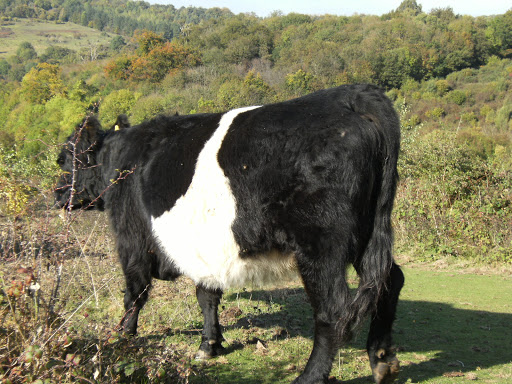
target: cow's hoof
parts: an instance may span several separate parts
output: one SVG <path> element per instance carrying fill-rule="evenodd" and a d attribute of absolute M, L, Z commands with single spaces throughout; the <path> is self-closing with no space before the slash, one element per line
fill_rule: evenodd
<path fill-rule="evenodd" d="M 211 359 L 213 357 L 215 357 L 212 354 L 202 350 L 200 350 L 196 353 L 195 358 L 195 360 L 203 361 Z"/>
<path fill-rule="evenodd" d="M 200 361 L 208 360 L 224 353 L 225 349 L 220 343 L 217 343 L 211 344 L 207 342 L 203 342 L 195 356 L 195 360 L 202 360 Z"/>
<path fill-rule="evenodd" d="M 372 369 L 374 378 L 376 384 L 389 384 L 393 382 L 397 377 L 399 373 L 400 369 L 399 361 L 394 354 L 386 354 L 385 350 L 382 349 L 376 352 L 377 361 L 376 364 Z"/>

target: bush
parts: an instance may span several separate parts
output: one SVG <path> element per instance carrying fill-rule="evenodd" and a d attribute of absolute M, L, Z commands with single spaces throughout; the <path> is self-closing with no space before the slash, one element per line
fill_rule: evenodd
<path fill-rule="evenodd" d="M 446 94 L 446 100 L 454 103 L 458 105 L 461 105 L 465 103 L 467 98 L 466 93 L 457 89 Z"/>
<path fill-rule="evenodd" d="M 130 115 L 133 107 L 137 101 L 141 96 L 141 94 L 137 92 L 133 92 L 127 89 L 120 89 L 122 90 L 115 91 L 110 94 L 101 102 L 99 114 L 102 121 L 105 126 L 111 126 L 116 120 L 119 114 L 123 114 Z"/>
<path fill-rule="evenodd" d="M 171 111 L 165 111 L 164 100 L 163 96 L 155 94 L 139 98 L 134 105 L 131 110 L 131 124 L 138 124 L 147 119 L 152 118 L 161 113 L 170 112 Z"/>
<path fill-rule="evenodd" d="M 509 245 L 512 240 L 512 229 L 508 224 L 512 219 L 512 172 L 508 169 L 496 167 L 494 158 L 510 162 L 509 152 L 503 150 L 504 146 L 497 146 L 492 156 L 492 147 L 486 148 L 487 143 L 479 141 L 483 137 L 476 134 L 456 136 L 455 132 L 436 131 L 421 137 L 414 130 L 404 135 L 399 166 L 401 178 L 398 189 L 395 209 L 396 247 L 404 252 L 415 252 L 420 259 L 431 260 L 449 255 L 462 258 L 472 258 L 487 262 L 503 262 L 512 263 L 512 252 Z"/>
<path fill-rule="evenodd" d="M 451 89 L 451 88 L 447 80 L 437 80 L 435 84 L 436 90 L 438 95 L 442 97 L 443 96 L 448 93 Z"/>
<path fill-rule="evenodd" d="M 433 109 L 426 112 L 426 116 L 431 118 L 438 119 L 439 119 L 445 116 L 446 114 L 445 109 L 441 107 L 437 107 Z"/>

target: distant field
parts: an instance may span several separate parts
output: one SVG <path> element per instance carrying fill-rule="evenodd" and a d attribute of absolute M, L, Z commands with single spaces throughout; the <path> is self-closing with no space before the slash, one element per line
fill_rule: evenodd
<path fill-rule="evenodd" d="M 54 45 L 71 49 L 78 51 L 82 48 L 87 48 L 101 44 L 108 44 L 113 35 L 90 28 L 71 23 L 65 23 L 45 22 L 33 20 L 21 19 L 14 22 L 2 22 L 0 25 L 0 58 L 6 58 L 16 53 L 17 49 L 21 42 L 27 41 L 31 43 L 39 55 L 43 54 L 47 47 Z"/>

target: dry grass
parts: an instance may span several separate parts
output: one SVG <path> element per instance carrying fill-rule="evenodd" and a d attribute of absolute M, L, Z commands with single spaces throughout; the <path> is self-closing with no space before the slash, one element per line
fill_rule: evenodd
<path fill-rule="evenodd" d="M 4 382 L 101 383 L 289 383 L 303 370 L 312 347 L 312 314 L 307 298 L 299 282 L 262 290 L 250 289 L 226 291 L 221 303 L 220 314 L 228 354 L 204 363 L 195 362 L 194 355 L 200 342 L 202 319 L 193 284 L 185 277 L 172 282 L 154 281 L 151 298 L 141 314 L 138 338 L 128 338 L 117 332 L 116 327 L 123 314 L 123 293 L 124 281 L 105 214 L 92 211 L 76 212 L 70 218 L 55 210 L 33 211 L 14 221 L 5 220 L 1 223 L 2 241 L 0 273 L 0 380 Z M 503 333 L 510 323 L 512 314 L 507 310 L 505 295 L 497 288 L 510 289 L 511 275 L 500 275 L 498 271 L 451 263 L 419 264 L 409 260 L 406 266 L 406 282 L 396 324 L 396 342 L 403 368 L 401 382 L 440 383 L 463 383 L 476 378 L 483 383 L 509 383 L 511 375 L 510 358 L 503 343 Z M 352 384 L 371 383 L 368 360 L 364 348 L 366 333 L 364 328 L 355 339 L 339 352 L 331 374 Z M 351 273 L 349 280 L 355 284 L 357 280 Z"/>

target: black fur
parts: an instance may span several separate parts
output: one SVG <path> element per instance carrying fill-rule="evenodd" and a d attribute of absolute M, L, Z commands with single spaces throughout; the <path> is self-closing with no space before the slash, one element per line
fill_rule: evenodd
<path fill-rule="evenodd" d="M 300 274 L 314 310 L 315 334 L 313 351 L 303 373 L 294 383 L 326 383 L 336 351 L 353 329 L 369 314 L 372 318 L 367 347 L 376 383 L 390 383 L 398 374 L 398 362 L 391 349 L 391 328 L 404 275 L 393 261 L 391 215 L 397 180 L 396 166 L 400 139 L 399 122 L 390 102 L 378 88 L 366 85 L 355 85 L 320 91 L 302 98 L 261 107 L 238 115 L 231 125 L 216 157 L 229 182 L 236 204 L 236 217 L 231 228 L 242 258 L 250 258 L 271 251 L 294 254 Z M 194 175 L 197 158 L 204 145 L 215 132 L 223 113 L 185 116 L 161 116 L 132 128 L 124 116 L 116 124 L 121 130 L 102 131 L 95 117 L 90 117 L 71 135 L 58 160 L 64 172 L 56 190 L 56 203 L 62 207 L 75 208 L 92 206 L 109 209 L 113 229 L 117 236 L 118 250 L 126 279 L 124 331 L 136 334 L 138 313 L 147 300 L 152 278 L 172 280 L 180 275 L 171 258 L 164 255 L 152 234 L 151 219 L 171 210 L 178 198 L 186 193 Z M 212 357 L 222 352 L 222 335 L 216 310 L 223 291 L 198 284 L 197 297 L 204 315 L 204 329 L 198 358 Z M 360 275 L 360 284 L 355 295 L 350 295 L 344 273 L 350 263 Z"/>

